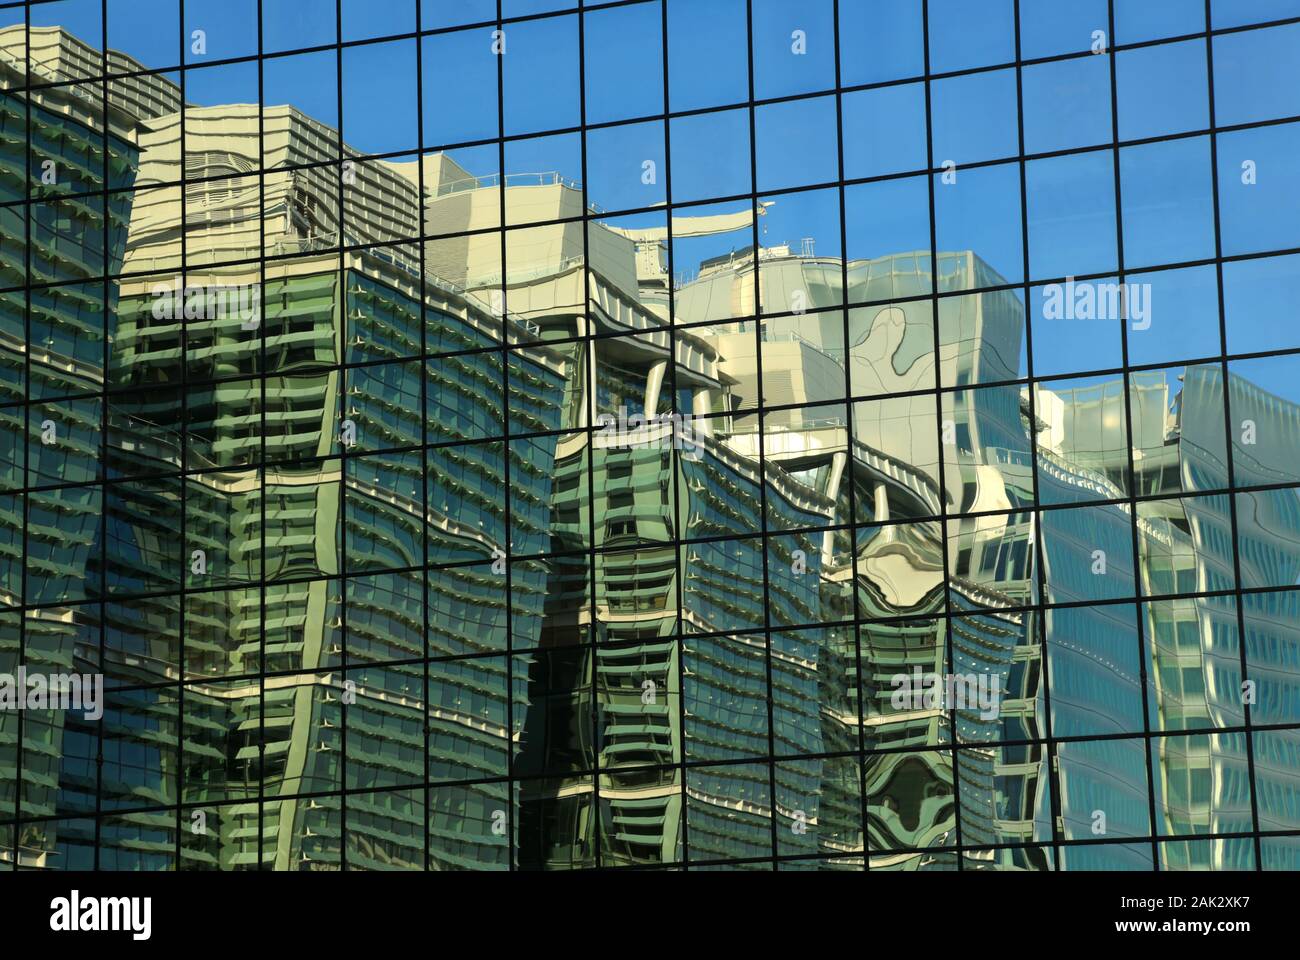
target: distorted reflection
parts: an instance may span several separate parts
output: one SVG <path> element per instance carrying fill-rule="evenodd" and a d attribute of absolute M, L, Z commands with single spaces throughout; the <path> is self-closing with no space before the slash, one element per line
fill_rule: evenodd
<path fill-rule="evenodd" d="M 495 67 L 464 103 L 437 112 L 454 63 L 480 70 L 455 14 L 423 14 L 437 33 L 269 72 L 268 101 L 236 95 L 256 70 L 203 78 L 156 48 L 100 54 L 97 0 L 66 24 L 0 28 L 0 494 L 0 670 L 103 674 L 103 717 L 45 708 L 0 713 L 0 866 L 43 869 L 436 870 L 668 865 L 878 869 L 1244 869 L 1255 864 L 1241 833 L 1299 831 L 1296 732 L 1300 711 L 1300 395 L 1296 355 L 1222 363 L 1216 309 L 1188 309 L 1188 348 L 1155 280 L 1151 316 L 1093 315 L 1119 283 L 1072 278 L 1117 269 L 1114 198 L 1076 223 L 1069 209 L 1112 156 L 1029 161 L 1027 223 L 1020 225 L 1016 162 L 963 173 L 951 195 L 914 146 L 849 145 L 847 163 L 887 182 L 838 187 L 833 60 L 771 69 L 766 95 L 823 94 L 748 113 L 744 85 L 673 75 L 673 108 L 726 107 L 664 120 L 662 97 L 589 93 L 600 117 L 639 123 L 579 133 L 577 11 L 529 21 L 512 34 L 499 131 Z M 935 88 L 935 163 L 1016 157 L 1014 69 L 944 79 Z M 1008 36 L 948 2 L 929 38 L 936 71 L 1005 65 Z M 1035 101 L 1029 131 L 1044 150 L 1110 141 L 1108 79 L 1091 73 L 1073 94 L 1100 111 L 1096 138 Z M 902 87 L 846 96 L 846 125 L 868 131 L 925 104 Z M 669 63 L 698 54 L 685 32 L 701 19 L 742 44 L 746 25 L 669 2 Z M 1138 241 L 1143 270 L 1209 256 Z M 625 12 L 656 43 L 648 68 L 660 70 L 658 2 Z M 1298 845 L 1278 836 L 1259 846 L 1270 867 L 1300 864 Z M 1259 208 L 1226 200 L 1225 248 Z M 376 71 L 410 83 L 372 115 Z M 337 78 L 344 119 L 300 78 Z M 1074 48 L 1038 22 L 1029 36 L 1050 56 Z M 1025 81 L 1039 97 L 1071 80 L 1046 67 Z M 614 11 L 595 11 L 591 29 L 625 43 Z M 443 58 L 416 79 L 416 43 Z M 372 35 L 347 3 L 346 39 Z M 914 47 L 920 40 L 896 11 L 889 29 Z M 878 80 L 915 72 L 901 51 Z M 1215 298 L 1213 270 L 1186 281 Z M 1227 307 L 1249 313 L 1252 301 L 1235 286 Z M 1069 310 L 1050 313 L 1064 276 Z M 1155 69 L 1133 55 L 1119 74 Z M 781 141 L 803 130 L 804 156 Z M 1269 248 L 1294 247 L 1279 225 Z"/>

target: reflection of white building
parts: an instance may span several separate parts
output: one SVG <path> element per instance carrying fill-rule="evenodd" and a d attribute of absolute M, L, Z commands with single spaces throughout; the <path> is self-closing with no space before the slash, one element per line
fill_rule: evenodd
<path fill-rule="evenodd" d="M 856 557 L 846 534 L 825 534 L 823 551 L 828 609 L 872 618 L 934 615 L 932 619 L 871 623 L 860 634 L 868 742 L 886 747 L 915 746 L 918 753 L 884 755 L 868 763 L 868 832 L 873 866 L 916 869 L 927 858 L 887 852 L 954 842 L 954 777 L 960 777 L 964 842 L 973 844 L 1042 838 L 1034 818 L 1046 795 L 1040 760 L 975 745 L 1010 736 L 1032 739 L 1042 735 L 1035 723 L 1037 643 L 1031 616 L 995 611 L 1032 602 L 1029 514 L 941 522 L 944 512 L 1008 509 L 1032 498 L 1032 472 L 1019 389 L 978 385 L 1016 377 L 1024 312 L 1014 296 L 1000 292 L 957 295 L 940 301 L 937 363 L 935 310 L 928 298 L 853 310 L 845 317 L 841 302 L 844 264 L 781 246 L 761 250 L 756 263 L 751 249 L 703 263 L 695 279 L 678 289 L 676 318 L 684 323 L 730 316 L 752 302 L 756 270 L 764 310 L 812 312 L 719 324 L 712 329 L 741 405 L 729 443 L 753 457 L 760 451 L 757 417 L 744 415 L 761 391 L 765 406 L 810 405 L 763 415 L 761 453 L 835 499 L 840 524 L 858 516 Z M 890 707 L 891 677 L 915 669 L 983 675 L 1007 693 L 1000 720 L 981 719 L 975 710 L 958 711 L 956 738 L 971 745 L 955 770 L 949 755 L 922 749 L 953 740 L 946 708 L 897 713 Z M 926 254 L 901 254 L 848 264 L 851 299 L 923 296 L 930 288 Z M 977 256 L 941 254 L 941 283 L 954 291 L 999 282 Z M 948 573 L 953 610 L 971 610 L 969 616 L 945 622 L 944 536 L 955 552 Z M 961 385 L 937 406 L 932 391 L 937 377 L 947 386 Z M 850 390 L 854 396 L 873 396 L 849 412 L 844 404 Z M 983 547 L 1010 544 L 1005 558 Z M 1016 782 L 1014 796 L 995 785 Z"/>

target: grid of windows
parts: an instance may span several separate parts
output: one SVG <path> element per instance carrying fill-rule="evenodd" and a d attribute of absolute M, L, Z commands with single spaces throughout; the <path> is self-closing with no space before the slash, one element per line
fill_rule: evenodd
<path fill-rule="evenodd" d="M 1300 290 L 1300 1 L 1248 0 L 553 0 L 52 0 L 0 6 L 0 869 L 424 870 L 631 867 L 871 870 L 1297 869 L 1300 859 Z"/>

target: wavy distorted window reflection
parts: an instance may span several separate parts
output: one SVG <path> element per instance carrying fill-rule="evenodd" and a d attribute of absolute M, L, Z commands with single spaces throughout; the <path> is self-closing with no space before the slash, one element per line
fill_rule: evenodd
<path fill-rule="evenodd" d="M 1018 162 L 961 172 L 982 194 L 933 197 L 945 182 L 859 144 L 844 157 L 887 179 L 751 199 L 747 151 L 709 167 L 710 123 L 747 138 L 748 110 L 673 119 L 674 197 L 709 203 L 611 215 L 583 188 L 584 155 L 614 164 L 646 146 L 607 127 L 599 147 L 574 133 L 378 158 L 341 138 L 337 115 L 211 99 L 210 87 L 153 71 L 72 27 L 0 28 L 0 671 L 101 672 L 107 685 L 102 719 L 49 709 L 0 710 L 0 865 L 22 869 L 542 869 L 665 865 L 853 869 L 1254 869 L 1297 863 L 1300 685 L 1300 404 L 1294 355 L 1223 360 L 1221 347 L 1178 349 L 1176 323 L 1140 370 L 1121 319 L 1059 334 L 1046 313 L 1040 250 L 1078 273 L 1115 268 L 1113 250 L 1091 266 L 1053 191 L 1079 185 L 1042 159 L 1028 161 L 1029 217 L 988 223 L 986 207 L 1021 175 Z M 934 137 L 1002 159 L 1019 153 L 1013 115 L 998 145 L 970 142 L 970 96 L 1004 116 L 1010 69 L 937 81 Z M 915 121 L 926 101 L 892 85 L 844 95 L 842 115 Z M 759 190 L 836 178 L 778 147 L 761 148 Z M 835 129 L 833 96 L 796 101 L 759 123 Z M 771 77 L 772 90 L 826 91 L 833 75 Z M 1115 242 L 1114 201 L 1086 224 Z M 566 101 L 528 126 L 576 123 Z M 1116 363 L 1073 359 L 1070 337 L 1098 340 L 1087 356 Z M 1110 152 L 1065 158 L 1113 172 Z M 568 38 L 567 15 L 529 28 Z M 952 23 L 929 37 L 947 63 Z M 659 3 L 631 7 L 657 32 Z M 1055 150 L 1061 127 L 1034 109 Z M 1227 309 L 1251 309 L 1242 285 Z"/>

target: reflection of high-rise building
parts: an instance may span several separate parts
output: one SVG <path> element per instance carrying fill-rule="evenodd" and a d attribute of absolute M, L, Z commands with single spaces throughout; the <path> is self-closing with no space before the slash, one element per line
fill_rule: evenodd
<path fill-rule="evenodd" d="M 99 611 L 64 601 L 94 597 L 132 577 L 131 560 L 125 556 L 105 565 L 100 547 L 124 519 L 125 504 L 93 485 L 101 470 L 101 400 L 86 396 L 103 390 L 105 382 L 105 319 L 114 314 L 119 294 L 117 281 L 99 279 L 121 271 L 139 161 L 138 123 L 177 106 L 175 91 L 153 77 L 118 79 L 104 87 L 72 83 L 100 54 L 59 28 L 0 29 L 0 122 L 6 131 L 0 168 L 0 266 L 8 293 L 0 295 L 0 418 L 4 484 L 0 521 L 6 546 L 2 587 L 5 606 L 42 605 L 23 616 L 3 614 L 3 659 L 7 671 L 21 660 L 34 670 L 77 672 L 97 664 Z M 46 818 L 86 815 L 96 810 L 95 727 L 74 714 L 47 711 L 0 715 L 5 773 L 0 779 L 0 803 L 32 821 L 17 831 L 14 850 L 21 866 L 59 867 L 81 862 L 53 848 L 59 827 Z M 97 834 L 90 820 L 63 820 L 61 843 L 92 849 Z M 150 706 L 139 697 L 122 711 L 142 724 L 152 722 Z M 140 68 L 131 58 L 114 53 L 113 65 L 121 72 Z M 128 452 L 109 446 L 109 461 L 120 464 Z M 16 859 L 8 848 L 0 859 Z"/>
<path fill-rule="evenodd" d="M 522 538 L 546 547 L 555 437 L 488 443 L 474 441 L 499 433 L 504 411 L 501 354 L 475 349 L 495 342 L 533 339 L 527 328 L 455 284 L 421 271 L 419 255 L 389 247 L 346 254 L 319 252 L 342 221 L 348 245 L 382 240 L 383 228 L 415 234 L 419 218 L 418 181 L 393 164 L 367 165 L 340 191 L 333 172 L 316 166 L 253 178 L 236 175 L 256 165 L 258 112 L 245 108 L 185 111 L 186 163 L 200 157 L 212 179 L 184 196 L 157 196 L 128 248 L 128 263 L 155 270 L 178 261 L 182 241 L 187 263 L 229 259 L 222 251 L 262 244 L 273 262 L 187 274 L 168 294 L 169 275 L 149 274 L 124 293 L 119 332 L 124 377 L 131 385 L 187 383 L 185 403 L 160 403 L 174 417 L 183 410 L 191 469 L 184 510 L 212 522 L 208 537 L 185 545 L 210 551 L 209 569 L 191 588 L 226 578 L 265 586 L 190 595 L 187 605 L 186 675 L 208 681 L 186 687 L 186 745 L 217 747 L 209 762 L 183 753 L 186 801 L 203 803 L 262 793 L 263 806 L 233 807 L 203 851 L 223 861 L 232 846 L 243 861 L 304 870 L 338 865 L 345 821 L 348 862 L 357 867 L 420 866 L 423 860 L 424 804 L 411 792 L 367 793 L 309 801 L 269 799 L 284 794 L 422 783 L 427 748 L 432 777 L 466 781 L 496 776 L 524 717 L 521 688 L 501 657 L 507 605 L 491 563 L 507 550 L 507 517 L 517 551 Z M 559 427 L 566 361 L 539 343 L 509 353 L 508 416 L 524 431 Z M 262 148 L 278 166 L 322 162 L 336 133 L 291 110 L 262 111 Z M 515 565 L 509 603 L 517 647 L 536 640 L 547 576 L 543 563 Z M 202 742 L 204 720 L 225 728 L 257 723 L 260 710 L 260 766 L 231 771 L 221 746 Z M 141 167 L 154 183 L 177 179 L 179 116 L 154 124 Z M 258 689 L 220 679 L 258 668 L 295 675 Z M 248 296 L 211 316 L 202 311 L 217 293 L 249 289 L 261 294 L 253 317 Z M 428 364 L 417 359 L 426 343 L 461 352 Z M 264 839 L 261 851 L 243 844 L 254 828 Z M 503 805 L 506 792 L 491 784 L 485 790 Z"/>
<path fill-rule="evenodd" d="M 1288 828 L 1277 802 L 1252 815 L 1254 796 L 1293 792 L 1295 749 L 1287 731 L 1249 731 L 1241 691 L 1250 679 L 1256 725 L 1294 720 L 1300 512 L 1292 487 L 1300 407 L 1213 363 L 1076 380 L 1028 378 L 1025 301 L 977 249 L 875 249 L 869 257 L 817 254 L 815 240 L 763 241 L 783 207 L 763 199 L 606 217 L 572 173 L 499 170 L 517 143 L 378 160 L 343 142 L 340 130 L 287 104 L 183 104 L 181 86 L 53 27 L 0 32 L 0 523 L 0 664 L 102 672 L 110 690 L 101 723 L 63 712 L 0 714 L 0 860 L 32 867 L 335 870 L 773 864 L 839 869 L 1221 868 L 1250 865 L 1227 835 Z M 122 78 L 84 82 L 105 64 Z"/>

